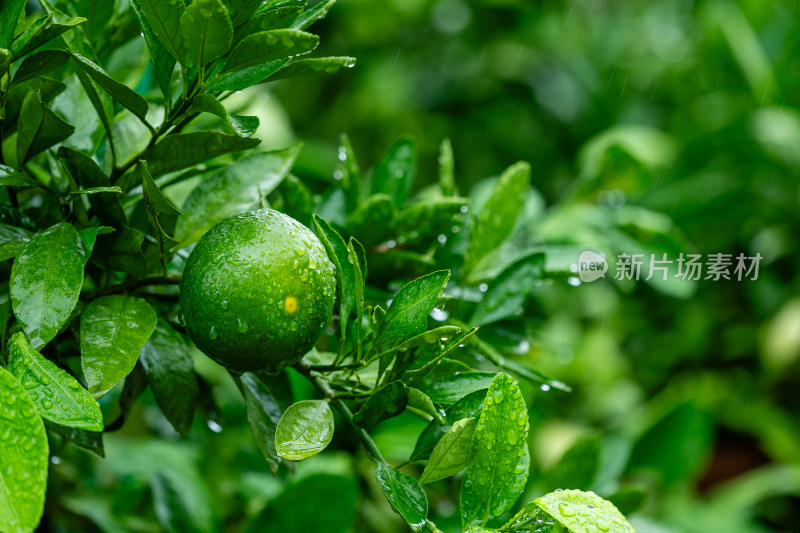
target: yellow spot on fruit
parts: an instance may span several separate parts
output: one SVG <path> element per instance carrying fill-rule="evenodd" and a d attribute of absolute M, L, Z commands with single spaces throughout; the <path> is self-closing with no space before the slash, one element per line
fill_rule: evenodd
<path fill-rule="evenodd" d="M 284 310 L 290 314 L 294 313 L 297 309 L 298 305 L 297 303 L 297 299 L 293 297 L 288 297 L 285 299 Z"/>

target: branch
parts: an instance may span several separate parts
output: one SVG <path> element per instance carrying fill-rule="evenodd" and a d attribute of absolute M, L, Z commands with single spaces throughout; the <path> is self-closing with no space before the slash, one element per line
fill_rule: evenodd
<path fill-rule="evenodd" d="M 312 383 L 330 402 L 341 414 L 354 431 L 357 433 L 368 452 L 377 462 L 388 464 L 381 454 L 375 443 L 367 432 L 367 431 L 355 424 L 352 413 L 346 404 L 337 396 L 324 379 L 314 376 L 310 367 L 302 362 L 300 362 L 293 366 L 297 371 Z"/>

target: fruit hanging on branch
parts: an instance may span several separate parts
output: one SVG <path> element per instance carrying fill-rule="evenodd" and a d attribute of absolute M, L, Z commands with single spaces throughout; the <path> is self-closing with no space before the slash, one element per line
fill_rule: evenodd
<path fill-rule="evenodd" d="M 291 217 L 271 209 L 264 209 L 224 219 L 202 237 L 188 259 L 181 286 L 180 306 L 188 334 L 202 352 L 233 372 L 260 371 L 275 372 L 300 360 L 317 342 L 331 318 L 335 296 L 335 267 L 329 260 L 324 247 L 311 231 Z"/>

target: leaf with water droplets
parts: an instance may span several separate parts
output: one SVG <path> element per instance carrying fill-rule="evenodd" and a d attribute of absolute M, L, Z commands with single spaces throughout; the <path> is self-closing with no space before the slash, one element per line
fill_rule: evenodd
<path fill-rule="evenodd" d="M 524 482 L 518 483 L 521 476 L 527 479 L 528 469 L 522 459 L 525 453 L 529 425 L 526 404 L 516 381 L 506 373 L 498 373 L 491 382 L 472 441 L 472 452 L 462 489 L 462 523 L 465 529 L 477 524 L 485 526 L 491 517 L 501 515 L 512 507 L 524 489 Z"/>
<path fill-rule="evenodd" d="M 544 254 L 536 252 L 520 259 L 504 270 L 500 276 L 490 282 L 488 289 L 474 311 L 468 322 L 476 327 L 496 322 L 514 315 L 523 310 L 526 298 L 534 289 L 544 272 Z"/>
<path fill-rule="evenodd" d="M 153 63 L 155 76 L 160 89 L 165 97 L 170 98 L 170 81 L 174 70 L 175 62 L 175 58 L 171 56 L 166 47 L 158 40 L 152 27 L 145 15 L 140 5 L 140 0 L 130 0 L 132 10 L 134 11 L 142 29 L 142 33 L 149 49 L 151 59 Z"/>
<path fill-rule="evenodd" d="M 275 442 L 276 429 L 281 417 L 280 407 L 275 397 L 265 383 L 257 374 L 247 372 L 238 378 L 234 378 L 242 391 L 245 399 L 248 421 L 257 445 L 266 459 L 273 474 L 277 475 L 278 470 L 281 460 L 277 452 Z"/>
<path fill-rule="evenodd" d="M 408 395 L 405 385 L 400 381 L 395 381 L 379 389 L 370 396 L 358 412 L 354 414 L 353 421 L 358 425 L 366 429 L 370 429 L 384 420 L 401 414 L 404 410 L 408 402 Z"/>
<path fill-rule="evenodd" d="M 146 124 L 146 117 L 149 107 L 146 100 L 140 95 L 126 85 L 115 80 L 99 66 L 89 59 L 79 54 L 73 54 L 73 58 L 81 69 L 98 85 L 116 101 L 131 112 L 144 123 Z"/>
<path fill-rule="evenodd" d="M 27 243 L 14 262 L 11 273 L 10 290 L 14 314 L 23 325 L 24 329 L 34 348 L 38 349 L 50 342 L 67 322 L 71 313 L 78 301 L 83 281 L 85 258 L 85 253 L 77 230 L 69 223 L 61 222 L 37 234 Z"/>
<path fill-rule="evenodd" d="M 17 377 L 33 401 L 42 417 L 61 425 L 100 432 L 103 428 L 103 417 L 98 403 L 86 389 L 72 376 L 34 350 L 24 333 L 20 332 L 13 335 L 9 341 L 9 361 L 8 370 Z"/>
<path fill-rule="evenodd" d="M 524 202 L 525 194 L 530 182 L 530 164 L 523 162 L 519 162 L 508 168 L 500 177 L 493 189 L 490 196 L 480 212 L 472 215 L 469 233 L 469 241 L 465 256 L 464 271 L 468 276 L 485 256 L 500 245 L 511 234 Z"/>
<path fill-rule="evenodd" d="M 468 394 L 446 409 L 446 419 L 444 423 L 436 420 L 431 421 L 420 435 L 410 458 L 410 461 L 416 461 L 428 459 L 437 443 L 449 430 L 452 424 L 459 420 L 478 417 L 482 409 L 484 400 L 486 395 L 486 389 L 482 389 Z"/>
<path fill-rule="evenodd" d="M 300 461 L 320 453 L 331 441 L 334 430 L 334 418 L 327 401 L 317 400 L 305 400 L 296 403 L 289 407 L 283 414 L 275 431 L 275 445 L 278 455 L 283 458 L 296 461 Z"/>
<path fill-rule="evenodd" d="M 352 68 L 356 62 L 356 58 L 345 56 L 337 56 L 335 57 L 313 58 L 298 59 L 287 64 L 264 81 L 269 82 L 316 73 L 332 74 L 343 68 Z"/>
<path fill-rule="evenodd" d="M 371 181 L 370 191 L 372 195 L 379 194 L 386 194 L 392 198 L 397 208 L 401 208 L 407 199 L 413 185 L 417 169 L 418 159 L 416 140 L 408 135 L 397 140 L 386 152 L 376 166 Z"/>
<path fill-rule="evenodd" d="M 25 533 L 34 531 L 42 516 L 47 479 L 49 449 L 43 422 L 37 412 L 36 407 L 24 388 L 10 372 L 0 366 L 0 449 L 0 530 L 9 533 Z"/>
<path fill-rule="evenodd" d="M 184 46 L 194 60 L 196 66 L 202 67 L 211 61 L 223 55 L 231 46 L 233 35 L 233 28 L 227 8 L 220 0 L 194 0 L 186 9 L 180 19 L 180 28 L 182 33 Z"/>
<path fill-rule="evenodd" d="M 143 154 L 142 159 L 147 160 L 149 170 L 153 176 L 159 176 L 163 174 L 187 168 L 217 156 L 232 152 L 252 149 L 260 143 L 260 139 L 242 137 L 217 131 L 192 131 L 192 132 L 169 135 L 163 139 Z"/>
<path fill-rule="evenodd" d="M 585 533 L 589 531 L 596 531 L 600 533 L 636 533 L 634 529 L 625 518 L 613 504 L 591 492 L 583 492 L 579 490 L 564 490 L 550 493 L 525 506 L 512 523 L 521 516 L 530 515 L 535 512 L 540 511 L 565 529 L 568 533 Z"/>
<path fill-rule="evenodd" d="M 290 58 L 313 50 L 319 44 L 319 37 L 302 31 L 286 29 L 280 29 L 255 33 L 242 40 L 229 55 L 224 67 L 219 76 L 210 82 L 209 90 L 241 90 L 260 82 L 276 72 L 288 62 Z"/>
<path fill-rule="evenodd" d="M 445 235 L 453 231 L 454 226 L 459 229 L 462 224 L 460 220 L 463 216 L 462 209 L 468 203 L 462 198 L 436 198 L 422 201 L 414 204 L 401 211 L 395 224 L 395 232 L 397 236 L 402 236 L 406 243 L 421 242 L 434 242 L 438 235 Z"/>
<path fill-rule="evenodd" d="M 170 55 L 181 64 L 185 64 L 184 55 L 183 36 L 180 25 L 180 19 L 186 8 L 183 0 L 137 0 L 138 7 L 137 11 L 141 11 L 148 23 L 154 35 Z"/>
<path fill-rule="evenodd" d="M 252 154 L 206 177 L 189 195 L 183 205 L 183 215 L 178 218 L 174 237 L 179 241 L 178 249 L 196 241 L 219 221 L 227 217 L 254 209 L 259 205 L 262 198 L 273 190 L 288 174 L 299 152 L 300 146 L 296 145 L 284 150 Z"/>
<path fill-rule="evenodd" d="M 110 295 L 95 299 L 84 310 L 81 317 L 80 332 L 81 360 L 82 369 L 91 393 L 96 397 L 101 397 L 132 371 L 142 349 L 156 327 L 157 315 L 145 300 L 127 295 Z"/>
<path fill-rule="evenodd" d="M 475 418 L 467 418 L 455 422 L 450 429 L 439 441 L 435 446 L 420 478 L 420 483 L 431 483 L 451 476 L 465 468 L 468 464 L 472 440 L 476 425 Z"/>
<path fill-rule="evenodd" d="M 337 298 L 339 306 L 340 340 L 344 342 L 351 313 L 355 311 L 356 305 L 355 269 L 354 264 L 349 261 L 349 250 L 344 240 L 336 230 L 323 218 L 315 214 L 313 220 L 317 235 L 324 246 L 331 261 L 336 266 L 337 290 Z"/>
<path fill-rule="evenodd" d="M 139 359 L 146 374 L 157 403 L 176 431 L 186 436 L 191 426 L 199 391 L 199 386 L 188 344 L 185 338 L 171 327 L 165 320 L 159 319 L 152 335 L 142 349 Z"/>
<path fill-rule="evenodd" d="M 410 282 L 400 289 L 393 299 L 374 341 L 374 346 L 380 349 L 390 348 L 424 332 L 427 328 L 427 319 L 443 291 L 450 277 L 450 271 L 442 270 L 418 278 Z"/>
<path fill-rule="evenodd" d="M 428 511 L 428 504 L 427 497 L 423 488 L 413 477 L 392 468 L 383 462 L 378 462 L 376 469 L 376 479 L 383 493 L 391 505 L 403 518 L 414 531 L 421 531 L 424 526 Z"/>
<path fill-rule="evenodd" d="M 17 154 L 18 164 L 21 165 L 48 148 L 65 140 L 74 132 L 75 128 L 60 118 L 47 106 L 42 103 L 40 90 L 30 90 L 24 100 L 20 112 L 17 131 Z"/>
<path fill-rule="evenodd" d="M 428 395 L 417 389 L 412 387 L 406 387 L 408 395 L 408 406 L 416 409 L 432 416 L 434 420 L 441 422 L 445 421 L 444 417 L 445 413 L 441 408 L 434 404 L 434 403 Z"/>

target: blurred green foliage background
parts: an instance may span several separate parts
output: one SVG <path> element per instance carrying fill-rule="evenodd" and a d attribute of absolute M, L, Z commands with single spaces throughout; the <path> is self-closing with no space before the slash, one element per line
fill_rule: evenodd
<path fill-rule="evenodd" d="M 527 500 L 559 487 L 591 489 L 613 498 L 641 533 L 744 533 L 797 531 L 800 520 L 800 362 L 800 289 L 798 239 L 800 232 L 800 95 L 796 89 L 800 66 L 800 20 L 795 2 L 704 0 L 619 1 L 427 0 L 341 0 L 314 29 L 322 36 L 320 55 L 355 55 L 357 67 L 329 76 L 309 76 L 261 86 L 231 98 L 230 103 L 262 118 L 258 134 L 267 146 L 282 147 L 296 139 L 306 143 L 294 173 L 318 194 L 334 181 L 339 133 L 348 132 L 363 167 L 370 168 L 393 139 L 408 132 L 417 138 L 422 159 L 416 189 L 435 182 L 438 147 L 444 137 L 453 140 L 458 186 L 463 195 L 519 159 L 532 163 L 534 188 L 523 221 L 497 261 L 540 243 L 554 278 L 531 295 L 524 316 L 483 328 L 483 334 L 506 347 L 506 354 L 546 371 L 573 387 L 570 394 L 528 387 L 533 462 Z M 153 483 L 153 493 L 184 484 L 180 497 L 208 508 L 219 530 L 239 531 L 243 515 L 259 515 L 251 531 L 283 531 L 281 524 L 338 529 L 312 521 L 321 515 L 360 532 L 405 531 L 372 484 L 355 479 L 354 470 L 372 468 L 364 457 L 354 463 L 346 452 L 330 452 L 300 465 L 290 481 L 273 479 L 250 436 L 241 401 L 230 378 L 199 356 L 197 369 L 211 386 L 205 411 L 212 431 L 194 431 L 188 441 L 172 444 L 132 439 L 150 431 L 178 440 L 149 397 L 120 432 L 106 437 L 107 459 L 97 462 L 97 479 L 80 481 L 82 468 L 54 470 L 65 486 L 64 506 L 110 528 L 127 507 L 126 529 L 148 530 L 132 513 L 140 503 L 123 489 L 102 500 L 97 487 L 138 485 L 157 466 L 171 483 Z M 763 255 L 758 280 L 619 284 L 611 279 L 577 285 L 567 270 L 575 251 L 588 248 L 617 253 L 739 253 Z M 406 459 L 424 423 L 404 414 L 381 425 L 375 439 L 392 462 Z M 444 483 L 431 487 L 432 517 L 439 526 L 455 532 L 459 522 L 455 489 Z M 131 61 L 147 67 L 140 43 L 126 57 L 110 58 L 108 68 L 132 75 Z M 334 447 L 355 451 L 358 442 L 344 431 L 336 434 Z M 284 385 L 300 397 L 311 392 L 290 375 Z M 328 512 L 305 508 L 308 495 L 330 504 Z M 74 464 L 95 462 L 75 451 Z"/>

